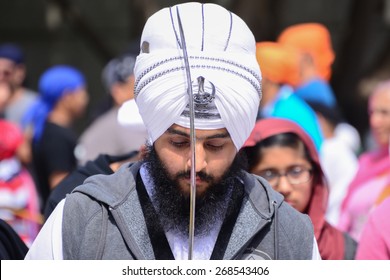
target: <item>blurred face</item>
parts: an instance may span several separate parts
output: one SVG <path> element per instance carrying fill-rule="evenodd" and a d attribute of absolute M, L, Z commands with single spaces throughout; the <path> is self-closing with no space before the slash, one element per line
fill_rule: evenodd
<path fill-rule="evenodd" d="M 14 73 L 15 65 L 11 60 L 3 58 L 0 58 L 0 82 L 12 82 Z"/>
<path fill-rule="evenodd" d="M 68 109 L 74 117 L 79 117 L 83 115 L 85 111 L 87 105 L 89 101 L 89 97 L 86 88 L 83 87 L 71 93 L 66 95 L 68 107 Z"/>
<path fill-rule="evenodd" d="M 134 74 L 127 79 L 125 83 L 117 83 L 113 85 L 112 89 L 112 93 L 111 93 L 115 101 L 115 102 L 118 106 L 122 105 L 125 101 L 130 100 L 134 98 L 134 87 L 135 79 Z"/>
<path fill-rule="evenodd" d="M 374 94 L 370 99 L 369 104 L 369 110 L 370 126 L 374 137 L 377 142 L 381 146 L 386 146 L 389 144 L 390 130 L 390 89 L 382 89 Z"/>
<path fill-rule="evenodd" d="M 13 80 L 15 88 L 16 87 L 21 87 L 26 76 L 26 69 L 25 65 L 21 64 L 17 64 L 16 66 L 15 64 L 15 68 Z"/>
<path fill-rule="evenodd" d="M 293 207 L 304 214 L 309 203 L 312 191 L 311 166 L 310 162 L 305 158 L 303 149 L 295 149 L 288 147 L 274 146 L 262 149 L 262 159 L 250 172 L 263 177 L 268 180 L 273 188 L 284 196 L 286 201 Z"/>
<path fill-rule="evenodd" d="M 237 152 L 232 140 L 226 129 L 207 130 L 196 130 L 196 156 L 195 160 L 196 174 L 196 183 L 197 195 L 201 195 L 212 185 L 218 184 L 225 173 L 232 164 Z M 176 182 L 181 192 L 186 195 L 190 195 L 190 178 L 189 173 L 191 169 L 190 129 L 186 128 L 174 124 L 160 137 L 155 141 L 154 145 L 158 156 L 165 167 L 170 179 Z"/>

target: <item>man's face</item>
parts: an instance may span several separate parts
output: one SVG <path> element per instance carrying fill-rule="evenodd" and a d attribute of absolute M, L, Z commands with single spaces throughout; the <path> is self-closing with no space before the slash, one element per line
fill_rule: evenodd
<path fill-rule="evenodd" d="M 85 87 L 81 87 L 81 88 L 66 94 L 61 98 L 64 99 L 65 105 L 70 113 L 74 118 L 78 118 L 82 116 L 84 114 L 86 106 L 88 105 L 89 100 L 89 96 L 86 88 Z"/>
<path fill-rule="evenodd" d="M 207 130 L 196 130 L 195 164 L 196 170 L 196 183 L 197 195 L 201 195 L 212 185 L 218 184 L 224 174 L 229 168 L 235 158 L 237 151 L 227 130 L 224 128 L 223 129 Z M 182 193 L 186 195 L 190 195 L 190 174 L 191 166 L 190 129 L 179 126 L 174 124 L 160 137 L 154 143 L 155 149 L 158 156 L 165 167 L 168 174 L 169 178 L 177 183 Z"/>
<path fill-rule="evenodd" d="M 197 131 L 196 165 L 197 175 L 197 186 L 195 214 L 195 234 L 208 234 L 209 230 L 214 226 L 215 222 L 239 209 L 241 203 L 244 190 L 239 178 L 245 163 L 241 157 L 236 154 L 235 148 L 225 129 L 219 130 Z M 145 160 L 147 168 L 155 185 L 153 199 L 159 218 L 165 230 L 174 230 L 184 234 L 188 232 L 188 226 L 190 206 L 190 149 L 188 129 L 174 125 L 150 147 Z M 228 209 L 225 214 L 228 205 Z"/>

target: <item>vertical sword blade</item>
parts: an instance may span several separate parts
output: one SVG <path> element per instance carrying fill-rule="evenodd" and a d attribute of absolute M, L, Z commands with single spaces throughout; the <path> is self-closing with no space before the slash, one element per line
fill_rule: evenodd
<path fill-rule="evenodd" d="M 190 195 L 190 201 L 189 238 L 188 259 L 191 260 L 193 259 L 193 254 L 195 222 L 196 183 L 195 153 L 195 147 L 196 141 L 194 123 L 194 106 L 192 84 L 190 72 L 190 68 L 183 28 L 178 7 L 176 7 L 178 24 L 180 33 L 180 39 L 182 47 L 186 73 L 187 85 L 187 90 L 189 102 L 190 120 L 190 138 L 191 160 Z"/>

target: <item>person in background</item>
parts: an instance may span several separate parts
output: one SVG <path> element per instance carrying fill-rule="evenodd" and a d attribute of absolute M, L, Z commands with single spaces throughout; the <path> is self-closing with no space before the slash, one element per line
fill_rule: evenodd
<path fill-rule="evenodd" d="M 350 185 L 349 185 L 347 194 L 343 201 L 341 209 L 341 214 L 338 225 L 340 229 L 350 233 L 356 240 L 359 240 L 363 228 L 367 220 L 369 214 L 377 205 L 379 196 L 383 201 L 385 192 L 390 186 L 390 159 L 389 150 L 390 120 L 390 80 L 379 82 L 369 97 L 368 108 L 369 119 L 371 132 L 376 143 L 375 149 L 365 152 L 359 157 L 358 170 Z"/>
<path fill-rule="evenodd" d="M 0 219 L 0 260 L 23 260 L 28 252 L 28 247 L 13 228 L 4 220 Z"/>
<path fill-rule="evenodd" d="M 294 48 L 300 52 L 299 69 L 300 77 L 300 81 L 294 92 L 300 97 L 308 103 L 320 103 L 330 108 L 339 110 L 339 108 L 335 94 L 329 83 L 332 73 L 332 66 L 335 59 L 335 55 L 332 44 L 332 40 L 330 32 L 326 26 L 320 23 L 314 22 L 300 23 L 289 26 L 280 33 L 277 39 L 278 43 Z M 342 121 L 336 128 L 338 134 L 353 147 L 355 153 L 360 153 L 361 143 L 359 134 L 355 128 L 345 121 Z"/>
<path fill-rule="evenodd" d="M 22 119 L 27 110 L 38 98 L 38 94 L 25 86 L 26 71 L 25 58 L 23 51 L 19 45 L 12 43 L 5 43 L 0 45 L 0 82 L 5 82 L 10 84 L 12 90 L 11 95 L 3 112 L 4 118 L 17 124 L 22 128 Z M 30 131 L 27 130 L 23 131 L 24 137 L 24 142 L 18 147 L 17 155 L 23 165 L 27 166 L 31 170 L 30 166 L 32 158 L 31 147 L 31 136 Z"/>
<path fill-rule="evenodd" d="M 26 114 L 24 121 L 24 126 L 32 130 L 33 134 L 32 143 L 33 165 L 36 178 L 38 191 L 41 201 L 41 211 L 43 212 L 44 207 L 51 190 L 70 172 L 77 167 L 77 163 L 74 151 L 77 141 L 77 135 L 72 129 L 72 125 L 75 120 L 83 115 L 88 101 L 88 96 L 85 79 L 82 73 L 75 68 L 67 65 L 56 65 L 46 70 L 40 78 L 39 83 L 40 98 L 32 106 Z"/>
<path fill-rule="evenodd" d="M 282 194 L 286 202 L 302 213 L 309 215 L 314 226 L 314 232 L 322 259 L 329 260 L 354 259 L 357 243 L 347 234 L 337 229 L 328 223 L 325 218 L 328 196 L 328 186 L 320 164 L 318 153 L 311 138 L 295 123 L 289 120 L 277 118 L 267 118 L 257 122 L 251 134 L 245 143 L 242 149 L 248 160 L 248 171 L 266 179 L 274 189 Z"/>
<path fill-rule="evenodd" d="M 134 105 L 130 110 L 133 111 L 133 116 L 127 116 L 130 123 L 140 115 L 134 101 L 134 73 L 135 57 L 130 55 L 124 55 L 110 61 L 103 70 L 102 74 L 103 82 L 107 91 L 111 96 L 114 103 L 111 109 L 100 116 L 81 134 L 76 150 L 76 154 L 78 158 L 79 164 L 84 165 L 88 160 L 93 160 L 100 154 L 108 154 L 112 156 L 116 156 L 126 154 L 133 151 L 138 151 L 147 138 L 147 134 L 145 126 L 141 122 L 141 126 L 136 128 L 122 125 L 118 119 L 118 114 L 119 110 L 124 103 Z"/>
<path fill-rule="evenodd" d="M 5 43 L 0 45 L 0 72 L 4 73 L 0 75 L 0 81 L 7 81 L 12 85 L 13 93 L 5 110 L 5 116 L 8 120 L 16 123 L 21 126 L 22 120 L 24 114 L 32 103 L 37 100 L 38 94 L 30 89 L 26 88 L 24 85 L 26 74 L 25 56 L 21 47 L 13 43 Z"/>
<path fill-rule="evenodd" d="M 272 117 L 276 117 L 288 119 L 293 121 L 300 125 L 311 137 L 318 151 L 322 148 L 323 137 L 316 115 L 312 108 L 302 99 L 298 96 L 294 94 L 294 89 L 298 84 L 300 80 L 298 62 L 299 64 L 299 52 L 293 48 L 274 42 L 258 42 L 256 45 L 256 57 L 261 69 L 263 78 L 262 87 L 263 98 L 260 104 L 260 118 Z"/>
<path fill-rule="evenodd" d="M 55 208 L 61 200 L 65 198 L 67 194 L 71 193 L 75 188 L 83 183 L 85 179 L 93 175 L 102 174 L 112 174 L 119 169 L 120 166 L 126 162 L 130 162 L 135 161 L 139 159 L 137 151 L 133 151 L 129 153 L 117 156 L 113 156 L 105 154 L 100 154 L 97 158 L 92 161 L 88 161 L 84 166 L 80 166 L 65 177 L 54 189 L 51 193 L 45 206 L 44 216 L 44 220 L 47 220 Z"/>
<path fill-rule="evenodd" d="M 330 107 L 325 105 L 320 102 L 309 102 L 310 105 L 316 113 L 319 123 L 324 136 L 324 140 L 322 146 L 320 156 L 320 161 L 327 179 L 329 188 L 329 200 L 326 213 L 326 220 L 334 226 L 337 226 L 339 219 L 341 205 L 347 193 L 349 185 L 356 174 L 358 166 L 358 159 L 354 148 L 348 140 L 350 137 L 344 137 L 345 129 L 339 129 L 342 125 L 343 119 L 339 110 L 335 107 Z"/>
<path fill-rule="evenodd" d="M 261 96 L 261 76 L 255 53 L 255 40 L 253 34 L 243 20 L 219 5 L 190 2 L 159 10 L 147 20 L 141 37 L 140 52 L 135 67 L 135 95 L 139 111 L 149 134 L 146 157 L 142 161 L 123 165 L 114 174 L 90 176 L 58 205 L 48 219 L 28 253 L 25 259 L 150 259 L 320 259 L 310 219 L 282 201 L 282 196 L 271 188 L 264 180 L 244 171 L 238 152 L 254 126 Z M 190 237 L 189 233 L 191 184 L 194 189 L 195 207 L 194 246 L 189 246 Z M 193 91 L 193 101 L 189 99 L 188 90 L 190 86 Z M 196 186 L 190 183 L 191 169 L 196 172 L 192 174 Z M 189 103 L 194 105 L 194 114 L 190 114 Z M 194 130 L 190 133 L 190 121 L 194 121 Z M 191 145 L 195 146 L 196 154 L 191 153 Z M 192 143 L 190 136 L 193 132 L 196 138 Z"/>
<path fill-rule="evenodd" d="M 371 212 L 365 225 L 362 231 L 356 255 L 356 260 L 390 260 L 390 221 L 389 217 L 390 209 L 390 197 L 388 197 L 376 208 Z"/>
<path fill-rule="evenodd" d="M 0 218 L 8 223 L 18 234 L 28 247 L 30 246 L 37 235 L 42 223 L 39 206 L 39 201 L 34 181 L 30 173 L 20 162 L 16 155 L 16 151 L 23 141 L 23 135 L 21 129 L 14 123 L 4 120 L 0 120 L 0 211 Z"/>
<path fill-rule="evenodd" d="M 330 32 L 326 26 L 320 23 L 314 22 L 309 22 L 292 25 L 284 29 L 280 34 L 277 39 L 280 44 L 294 48 L 300 52 L 299 66 L 300 80 L 298 85 L 295 89 L 295 94 L 300 97 L 316 111 L 324 139 L 324 146 L 320 153 L 320 160 L 325 174 L 329 182 L 330 193 L 329 204 L 327 210 L 327 216 L 331 224 L 337 225 L 340 213 L 340 206 L 345 196 L 348 186 L 357 170 L 357 156 L 361 148 L 361 143 L 358 131 L 344 119 L 333 90 L 329 83 L 332 73 L 332 66 L 335 59 L 335 55 L 332 44 L 332 40 Z M 333 116 L 338 115 L 339 120 L 335 123 L 324 115 L 324 110 L 328 113 L 332 112 Z"/>

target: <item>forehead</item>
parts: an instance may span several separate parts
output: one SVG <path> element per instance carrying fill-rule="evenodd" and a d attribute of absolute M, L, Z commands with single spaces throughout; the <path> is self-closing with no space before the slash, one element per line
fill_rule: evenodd
<path fill-rule="evenodd" d="M 371 103 L 374 103 L 379 101 L 380 100 L 390 100 L 390 87 L 385 87 L 380 89 L 379 89 L 373 93 L 373 94 L 370 99 Z"/>
<path fill-rule="evenodd" d="M 261 164 L 282 165 L 288 164 L 295 163 L 293 164 L 302 163 L 306 163 L 310 162 L 305 157 L 303 149 L 299 148 L 295 148 L 276 145 L 278 146 L 273 146 L 262 149 L 261 154 L 261 159 L 262 157 Z"/>
<path fill-rule="evenodd" d="M 203 130 L 199 129 L 195 129 L 195 135 L 197 139 L 202 139 L 217 136 L 223 137 L 230 138 L 230 134 L 228 132 L 226 128 L 221 128 L 219 129 Z M 176 124 L 171 125 L 165 133 L 166 134 L 170 134 L 174 135 L 177 134 L 190 137 L 190 129 Z"/>
<path fill-rule="evenodd" d="M 15 65 L 13 61 L 6 58 L 0 58 L 0 68 L 3 69 L 12 69 L 14 66 Z"/>

